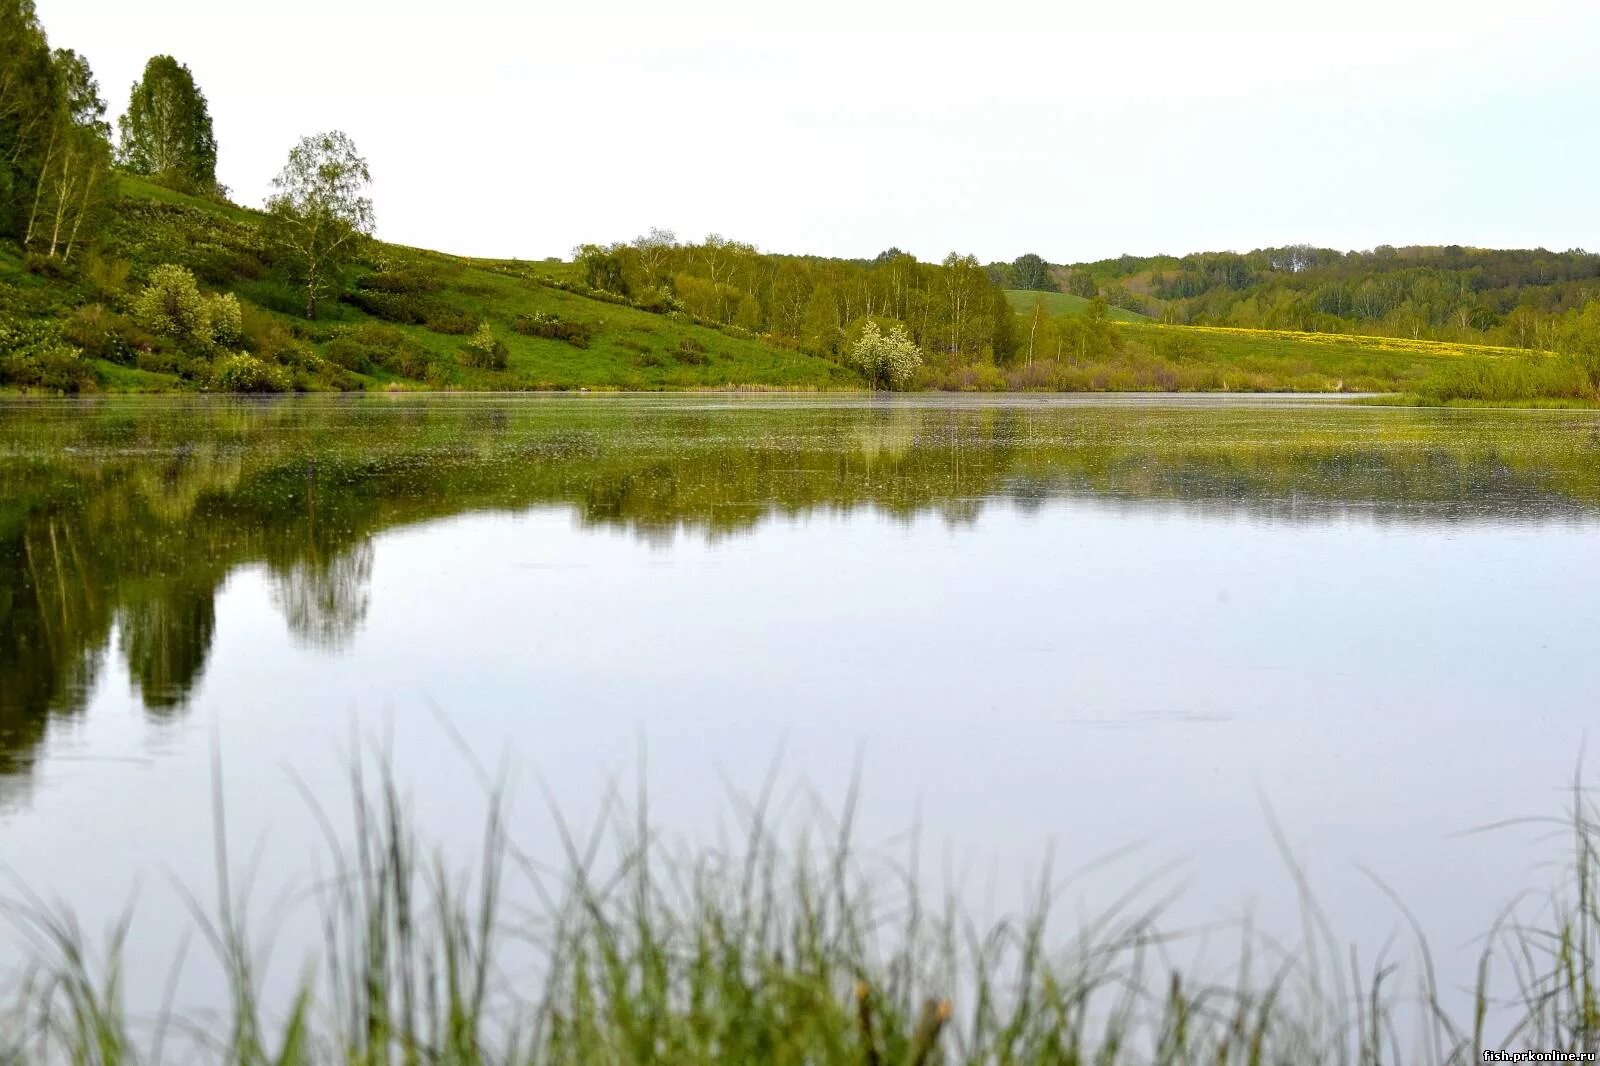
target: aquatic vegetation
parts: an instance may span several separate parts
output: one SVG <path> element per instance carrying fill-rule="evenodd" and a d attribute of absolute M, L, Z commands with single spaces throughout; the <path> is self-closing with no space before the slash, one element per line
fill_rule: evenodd
<path fill-rule="evenodd" d="M 138 915 L 132 913 L 100 945 L 66 912 L 13 885 L 0 911 L 27 951 L 27 969 L 0 994 L 0 1061 L 12 1066 L 65 1062 L 118 1066 L 127 1063 L 676 1063 L 906 1064 L 1103 1063 L 1460 1064 L 1482 1061 L 1485 1048 L 1594 1050 L 1600 1042 L 1595 960 L 1600 953 L 1600 837 L 1580 784 L 1562 822 L 1570 849 L 1550 895 L 1486 917 L 1479 966 L 1464 1014 L 1452 1013 L 1422 936 L 1364 963 L 1322 921 L 1312 889 L 1300 878 L 1306 940 L 1284 945 L 1237 926 L 1235 965 L 1186 973 L 1168 959 L 1193 933 L 1164 928 L 1164 901 L 1136 885 L 1109 911 L 1070 922 L 1055 911 L 1061 887 L 1047 868 L 1027 912 L 981 923 L 953 899 L 929 898 L 915 856 L 881 856 L 853 838 L 853 801 L 791 836 L 773 814 L 767 792 L 743 806 L 743 839 L 725 850 L 687 853 L 670 849 L 649 819 L 646 796 L 582 834 L 555 815 L 565 843 L 560 861 L 541 861 L 519 849 L 496 784 L 482 771 L 487 807 L 472 869 L 452 868 L 412 824 L 407 793 L 383 765 L 353 767 L 349 829 L 315 806 L 334 871 L 310 889 L 324 934 L 322 951 L 285 993 L 270 996 L 262 927 L 251 918 L 249 884 L 231 865 L 225 813 L 217 800 L 216 899 L 193 905 L 198 935 L 211 957 L 175 960 L 217 972 L 215 1002 L 197 1010 L 167 994 L 153 1017 L 129 1011 L 121 953 Z"/>

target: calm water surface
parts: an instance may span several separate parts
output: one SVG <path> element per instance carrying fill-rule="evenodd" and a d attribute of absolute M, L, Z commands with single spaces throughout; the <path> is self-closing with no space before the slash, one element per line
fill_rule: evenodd
<path fill-rule="evenodd" d="M 1061 873 L 1132 845 L 1065 893 L 1086 914 L 1141 882 L 1155 898 L 1181 886 L 1169 925 L 1251 917 L 1261 927 L 1299 929 L 1294 883 L 1268 826 L 1275 819 L 1341 937 L 1373 953 L 1402 921 L 1367 869 L 1407 901 L 1433 937 L 1449 982 L 1461 982 L 1499 905 L 1554 878 L 1560 847 L 1531 831 L 1463 832 L 1504 818 L 1561 814 L 1600 691 L 1600 421 L 1593 413 L 1404 411 L 1287 401 L 676 397 L 307 399 L 257 404 L 166 400 L 0 404 L 0 884 L 71 904 L 96 931 L 138 897 L 130 958 L 137 977 L 164 974 L 187 914 L 175 884 L 209 891 L 213 760 L 220 757 L 235 865 L 254 863 L 291 972 L 315 931 L 275 889 L 307 879 L 322 843 L 306 795 L 341 817 L 351 752 L 374 744 L 389 751 L 427 832 L 464 852 L 480 822 L 484 791 L 463 748 L 513 782 L 514 836 L 531 855 L 559 859 L 550 802 L 581 826 L 598 818 L 612 783 L 631 793 L 642 774 L 661 831 L 690 847 L 714 844 L 776 764 L 778 809 L 801 819 L 814 798 L 835 808 L 859 775 L 861 840 L 892 850 L 919 823 L 927 878 L 997 912 L 1013 905 L 1050 850 Z M 1 925 L 0 962 L 18 945 Z"/>

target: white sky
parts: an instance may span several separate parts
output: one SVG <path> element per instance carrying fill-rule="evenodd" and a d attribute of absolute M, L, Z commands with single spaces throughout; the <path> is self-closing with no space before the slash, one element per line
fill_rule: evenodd
<path fill-rule="evenodd" d="M 655 224 L 696 239 L 713 230 L 776 251 L 868 257 L 893 244 L 932 260 L 955 248 L 989 261 L 1035 251 L 1054 262 L 1305 242 L 1342 248 L 1413 243 L 1600 248 L 1600 3 L 1595 0 L 1352 0 L 1313 4 L 1284 0 L 981 3 L 699 0 L 675 3 L 478 0 L 283 0 L 245 5 L 214 0 L 36 0 L 51 43 L 86 53 L 116 114 L 148 56 L 168 52 L 189 65 L 209 99 L 219 143 L 219 178 L 241 203 L 258 205 L 296 138 L 331 127 L 349 132 L 372 165 L 379 234 L 387 240 L 481 255 L 564 256 L 577 242 L 628 239 Z"/>

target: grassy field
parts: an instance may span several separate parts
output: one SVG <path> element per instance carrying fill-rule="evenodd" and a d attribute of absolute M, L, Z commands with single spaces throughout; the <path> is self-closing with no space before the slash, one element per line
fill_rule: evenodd
<path fill-rule="evenodd" d="M 1224 373 L 1235 372 L 1281 382 L 1298 391 L 1353 391 L 1407 393 L 1465 366 L 1520 364 L 1526 360 L 1555 366 L 1557 359 L 1514 349 L 1386 337 L 1150 324 L 1119 326 L 1124 337 L 1135 345 L 1180 362 L 1199 361 Z"/>
<path fill-rule="evenodd" d="M 1398 402 L 1433 405 L 1458 403 L 1560 406 L 1593 405 L 1594 387 L 1574 361 L 1547 353 L 1500 347 L 1391 337 L 1161 324 L 1113 308 L 1112 342 L 1082 347 L 1085 299 L 1077 297 L 1012 290 L 1007 295 L 1025 324 L 1040 295 L 1055 318 L 1038 334 L 1034 362 L 998 373 L 965 373 L 952 387 L 1078 391 L 1262 391 L 1383 393 Z"/>
<path fill-rule="evenodd" d="M 1337 942 L 1303 879 L 1304 944 L 1285 944 L 1241 926 L 1188 932 L 1162 928 L 1162 907 L 1133 886 L 1123 904 L 1100 916 L 1051 916 L 1058 889 L 1046 871 L 1031 912 L 982 923 L 953 902 L 925 899 L 913 861 L 875 855 L 852 840 L 850 804 L 793 846 L 770 820 L 765 798 L 738 814 L 745 833 L 722 853 L 686 854 L 669 848 L 641 810 L 617 815 L 587 836 L 562 825 L 567 851 L 561 863 L 539 862 L 516 848 L 487 775 L 488 822 L 467 841 L 481 857 L 472 870 L 448 869 L 407 820 L 407 799 L 383 769 L 355 780 L 354 830 L 340 835 L 324 817 L 332 870 L 307 893 L 321 915 L 322 957 L 303 969 L 298 993 L 267 995 L 265 931 L 248 921 L 248 879 L 235 879 L 219 812 L 217 902 L 194 905 L 200 944 L 209 946 L 219 1009 L 194 1014 L 170 1000 L 153 1016 L 128 1011 L 121 961 L 130 926 L 112 931 L 108 947 L 87 938 L 70 914 L 23 891 L 4 908 L 32 964 L 0 1000 L 0 1062 L 12 1066 L 67 1062 L 108 1066 L 161 1061 L 257 1066 L 414 1064 L 532 1066 L 746 1066 L 1002 1066 L 1200 1066 L 1466 1066 L 1496 1048 L 1594 1050 L 1600 1042 L 1596 822 L 1577 787 L 1566 825 L 1566 876 L 1548 898 L 1485 917 L 1481 964 L 1466 989 L 1442 987 L 1421 933 L 1367 961 Z M 1210 974 L 1178 971 L 1167 960 L 1186 941 L 1236 939 L 1213 954 L 1231 961 Z M 1446 1007 L 1465 991 L 1466 1009 Z"/>
<path fill-rule="evenodd" d="M 1046 313 L 1050 315 L 1086 315 L 1090 302 L 1087 298 L 1060 292 L 1048 292 L 1033 290 L 1006 290 L 1006 297 L 1019 315 L 1031 315 L 1035 304 L 1042 301 Z M 1108 307 L 1108 315 L 1112 320 L 1122 322 L 1148 322 L 1152 320 L 1147 316 L 1117 307 Z"/>

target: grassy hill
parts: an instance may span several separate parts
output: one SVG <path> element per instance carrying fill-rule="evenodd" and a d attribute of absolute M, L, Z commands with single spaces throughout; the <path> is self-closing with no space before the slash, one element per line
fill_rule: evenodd
<path fill-rule="evenodd" d="M 1086 314 L 1091 301 L 1087 298 L 1066 293 L 1019 289 L 1008 289 L 1005 296 L 1019 315 L 1031 315 L 1035 304 L 1042 301 L 1046 313 L 1050 315 L 1079 315 Z M 1108 307 L 1108 315 L 1113 321 L 1126 322 L 1148 322 L 1153 320 L 1142 314 L 1116 307 Z"/>
<path fill-rule="evenodd" d="M 190 196 L 124 176 L 119 201 L 98 249 L 70 270 L 25 260 L 13 250 L 0 250 L 0 324 L 60 322 L 66 341 L 85 352 L 94 380 L 80 384 L 121 391 L 206 387 L 207 377 L 192 359 L 140 331 L 123 312 L 152 269 L 168 262 L 190 269 L 204 290 L 234 293 L 244 309 L 244 349 L 286 369 L 291 388 L 460 388 L 464 389 L 593 388 L 640 389 L 707 387 L 849 388 L 863 384 L 856 373 L 835 363 L 729 329 L 712 328 L 679 314 L 658 314 L 580 292 L 564 266 L 465 258 L 374 242 L 348 279 L 352 287 L 339 302 L 325 304 L 314 322 L 302 318 L 302 298 L 271 271 L 257 212 Z M 484 321 L 502 346 L 503 368 L 474 365 L 465 344 Z"/>
<path fill-rule="evenodd" d="M 646 389 L 740 387 L 799 389 L 863 388 L 862 376 L 833 359 L 805 353 L 787 341 L 589 288 L 573 262 L 472 259 L 374 241 L 348 275 L 343 296 L 322 306 L 315 322 L 304 319 L 302 297 L 275 267 L 257 212 L 123 177 L 119 199 L 94 249 L 67 268 L 0 244 L 0 378 L 43 390 L 162 391 L 220 389 Z M 916 383 L 925 388 L 964 390 L 1165 391 L 1351 391 L 1402 394 L 1419 401 L 1594 403 L 1595 377 L 1573 358 L 1511 348 L 1363 335 L 1168 325 L 1113 307 L 1107 321 L 1087 316 L 1087 300 L 1066 294 L 1011 290 L 1022 348 L 1010 365 L 931 354 Z M 240 302 L 240 329 L 227 345 L 200 352 L 142 329 L 132 307 L 158 267 L 174 263 L 194 275 L 199 300 L 230 294 Z M 230 377 L 219 368 L 235 351 L 248 374 Z M 1049 315 L 1036 325 L 1030 312 L 1041 299 Z M 474 348 L 486 322 L 491 352 Z"/>

